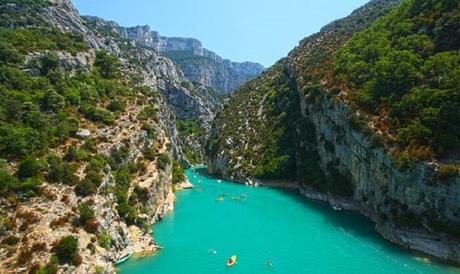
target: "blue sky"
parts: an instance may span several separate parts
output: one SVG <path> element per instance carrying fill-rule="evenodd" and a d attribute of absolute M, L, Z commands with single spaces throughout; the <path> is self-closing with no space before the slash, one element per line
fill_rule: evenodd
<path fill-rule="evenodd" d="M 282 57 L 286 56 L 290 50 L 296 46 L 301 39 L 320 30 L 322 26 L 334 20 L 348 15 L 355 9 L 367 2 L 367 0 L 72 0 L 81 14 L 88 15 L 96 15 L 103 18 L 113 20 L 124 26 L 149 25 L 164 36 L 192 37 L 201 40 L 206 48 L 214 51 L 223 57 L 236 61 L 251 61 L 258 62 L 268 67 Z"/>

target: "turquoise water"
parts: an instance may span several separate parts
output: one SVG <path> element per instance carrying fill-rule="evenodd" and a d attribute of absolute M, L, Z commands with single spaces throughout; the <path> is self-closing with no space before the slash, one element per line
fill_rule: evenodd
<path fill-rule="evenodd" d="M 374 231 L 372 223 L 360 215 L 344 212 L 337 212 L 323 204 L 308 200 L 299 195 L 289 191 L 269 188 L 254 188 L 206 177 L 203 169 L 189 170 L 185 172 L 196 188 L 177 193 L 176 210 L 153 227 L 154 238 L 164 249 L 156 255 L 141 259 L 132 258 L 120 267 L 121 273 L 139 274 L 144 273 L 175 274 L 189 273 L 196 274 L 210 274 L 229 273 L 250 274 L 269 273 L 276 274 L 326 273 L 389 273 L 393 274 L 406 273 L 459 273 L 458 269 L 430 262 L 411 253 L 386 242 Z M 216 196 L 222 193 L 235 195 L 246 193 L 248 198 L 239 201 L 233 200 L 229 195 L 222 201 L 216 201 Z M 232 268 L 225 267 L 226 260 L 233 254 L 238 255 L 238 263 Z M 267 265 L 268 259 L 272 262 L 272 268 Z M 214 256 L 210 250 L 216 250 Z"/>

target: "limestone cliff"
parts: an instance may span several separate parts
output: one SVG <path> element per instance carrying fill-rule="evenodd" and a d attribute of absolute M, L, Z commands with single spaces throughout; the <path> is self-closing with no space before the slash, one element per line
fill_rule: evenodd
<path fill-rule="evenodd" d="M 98 17 L 86 16 L 85 19 L 90 25 L 104 32 L 131 40 L 136 45 L 149 48 L 168 57 L 176 63 L 183 72 L 186 78 L 193 82 L 197 82 L 205 86 L 211 87 L 221 94 L 227 95 L 235 90 L 245 82 L 259 75 L 265 68 L 261 65 L 256 63 L 248 62 L 239 63 L 224 59 L 213 52 L 205 48 L 199 40 L 191 38 L 167 37 L 162 36 L 157 32 L 151 30 L 149 26 L 123 27 L 114 22 L 106 21 Z"/>

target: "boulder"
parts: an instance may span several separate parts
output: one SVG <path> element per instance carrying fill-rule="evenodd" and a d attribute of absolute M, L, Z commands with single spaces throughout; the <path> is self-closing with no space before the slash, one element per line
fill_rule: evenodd
<path fill-rule="evenodd" d="M 76 136 L 79 138 L 83 139 L 91 137 L 91 133 L 90 130 L 86 129 L 80 129 L 80 130 L 76 132 Z"/>

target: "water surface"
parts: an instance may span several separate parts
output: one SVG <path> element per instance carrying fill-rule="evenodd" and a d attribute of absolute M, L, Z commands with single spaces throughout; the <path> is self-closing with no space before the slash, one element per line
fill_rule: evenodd
<path fill-rule="evenodd" d="M 372 222 L 359 215 L 345 212 L 337 212 L 324 204 L 308 200 L 300 195 L 290 191 L 268 188 L 254 188 L 219 180 L 204 175 L 204 169 L 189 169 L 185 173 L 194 185 L 196 189 L 177 192 L 176 210 L 153 227 L 154 238 L 164 249 L 156 255 L 141 259 L 132 258 L 120 267 L 121 273 L 126 274 L 156 273 L 163 274 L 214 274 L 225 273 L 248 274 L 271 273 L 275 274 L 330 273 L 392 273 L 460 273 L 458 269 L 435 263 L 386 242 L 374 231 Z M 231 268 L 225 268 L 225 261 L 233 254 L 238 255 L 238 264 Z M 246 193 L 247 197 L 235 201 L 233 197 Z M 223 193 L 227 194 L 222 201 L 217 201 L 216 197 Z M 273 265 L 268 266 L 268 260 Z"/>

